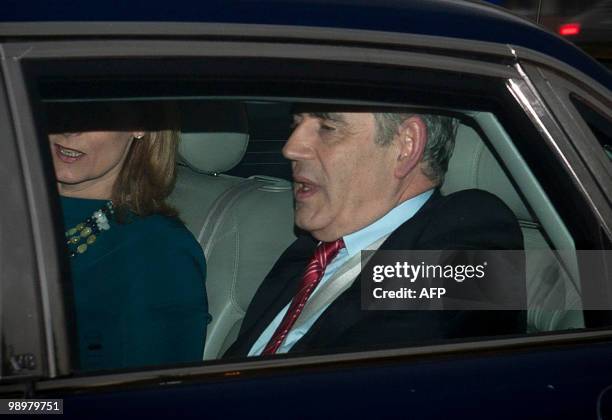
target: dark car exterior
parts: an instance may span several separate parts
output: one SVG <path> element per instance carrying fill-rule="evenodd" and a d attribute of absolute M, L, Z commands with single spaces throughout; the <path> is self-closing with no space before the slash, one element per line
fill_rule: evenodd
<path fill-rule="evenodd" d="M 567 39 L 580 47 L 603 63 L 609 68 L 612 61 L 612 49 L 609 42 L 612 38 L 612 2 L 603 0 L 579 15 L 569 18 L 559 26 L 558 32 Z"/>
<path fill-rule="evenodd" d="M 442 103 L 454 110 L 497 112 L 531 170 L 544 186 L 560 216 L 570 228 L 577 249 L 612 249 L 612 163 L 604 151 L 609 147 L 607 133 L 612 120 L 612 76 L 604 67 L 558 36 L 485 3 L 441 1 L 242 1 L 219 2 L 94 3 L 84 11 L 70 3 L 15 2 L 4 10 L 0 27 L 2 59 L 0 95 L 1 165 L 5 181 L 0 187 L 5 204 L 0 213 L 0 275 L 3 346 L 0 393 L 6 398 L 64 398 L 64 413 L 75 418 L 104 418 L 139 414 L 199 418 L 206 417 L 324 418 L 340 416 L 363 418 L 612 418 L 612 336 L 610 260 L 602 258 L 594 268 L 604 275 L 582 284 L 585 305 L 599 310 L 584 312 L 585 328 L 388 350 L 362 350 L 346 354 L 281 357 L 258 360 L 214 360 L 201 365 L 75 375 L 65 263 L 62 258 L 57 197 L 41 140 L 46 138 L 39 119 L 42 99 L 78 99 L 84 92 L 91 97 L 142 96 L 157 98 L 166 96 L 283 98 L 292 97 L 398 104 L 404 100 L 392 87 L 402 82 L 417 105 L 434 107 Z M 585 116 L 577 100 L 595 113 Z M 493 95 L 488 105 L 483 90 Z"/>

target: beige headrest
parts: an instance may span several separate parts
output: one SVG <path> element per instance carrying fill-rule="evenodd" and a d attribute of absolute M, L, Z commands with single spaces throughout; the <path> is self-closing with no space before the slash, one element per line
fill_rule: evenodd
<path fill-rule="evenodd" d="M 208 173 L 219 173 L 228 171 L 240 162 L 246 151 L 249 139 L 247 113 L 244 105 L 239 102 L 211 102 L 184 103 L 180 105 L 181 118 L 181 140 L 179 144 L 179 156 L 182 161 L 196 171 Z"/>
<path fill-rule="evenodd" d="M 461 124 L 458 129 L 455 147 L 441 190 L 445 195 L 456 191 L 473 188 L 481 189 L 493 193 L 501 199 L 511 208 L 518 219 L 525 221 L 534 221 L 509 179 L 479 136 L 472 128 Z"/>

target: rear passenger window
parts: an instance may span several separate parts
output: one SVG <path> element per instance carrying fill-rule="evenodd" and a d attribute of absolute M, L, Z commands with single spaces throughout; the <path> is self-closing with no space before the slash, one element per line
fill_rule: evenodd
<path fill-rule="evenodd" d="M 137 317 L 147 314 L 154 317 L 154 323 L 167 324 L 180 335 L 168 338 L 170 347 L 196 345 L 202 350 L 181 361 L 186 362 L 221 358 L 237 338 L 243 314 L 248 312 L 252 299 L 277 260 L 296 238 L 294 230 L 294 199 L 289 161 L 282 156 L 281 149 L 291 132 L 291 109 L 299 108 L 300 103 L 188 100 L 165 104 L 179 114 L 181 142 L 177 150 L 177 178 L 170 200 L 201 247 L 206 259 L 206 271 L 201 280 L 206 286 L 206 296 L 194 285 L 190 294 L 199 293 L 201 303 L 206 302 L 211 318 L 199 312 L 197 299 L 184 302 L 168 302 L 174 309 L 166 311 L 163 302 L 154 302 L 138 311 Z M 584 328 L 577 262 L 572 254 L 555 254 L 554 249 L 575 249 L 574 241 L 562 220 L 550 205 L 538 182 L 518 153 L 511 151 L 508 134 L 493 113 L 485 112 L 462 113 L 448 110 L 458 124 L 453 154 L 440 191 L 451 197 L 461 191 L 478 190 L 492 194 L 511 211 L 519 226 L 525 250 L 524 274 L 519 277 L 526 282 L 526 333 Z M 103 302 L 108 281 L 104 284 L 85 282 L 82 271 L 88 270 L 87 279 L 100 278 L 106 268 L 90 262 L 84 269 L 77 264 L 88 257 L 90 251 L 78 249 L 84 244 L 95 250 L 99 245 L 87 239 L 95 235 L 104 246 L 104 238 L 112 233 L 99 228 L 88 236 L 82 233 L 89 225 L 79 228 L 76 222 L 65 226 L 69 257 L 73 270 L 77 324 L 88 328 L 78 332 L 81 358 L 85 370 L 118 367 L 136 368 L 155 364 L 154 356 L 147 362 L 145 349 L 131 348 L 125 338 L 105 336 L 105 322 L 93 302 Z M 79 147 L 79 138 L 87 127 L 57 127 L 51 137 L 53 151 L 71 165 L 80 158 L 79 153 L 96 153 L 85 146 Z M 58 109 L 64 114 L 74 109 L 91 113 L 106 131 L 112 129 L 114 121 L 100 121 L 101 110 L 123 105 L 101 103 L 97 105 L 79 104 L 76 108 L 50 103 L 48 116 L 51 126 L 58 120 Z M 137 319 L 130 323 L 120 309 L 104 303 L 107 316 L 114 317 L 131 336 L 136 337 L 132 329 L 141 328 L 148 320 Z M 186 288 L 190 285 L 178 282 L 181 268 L 175 266 L 176 273 L 165 272 L 170 289 Z M 317 176 L 319 162 L 315 156 L 304 158 L 297 156 L 296 161 Z M 184 341 L 188 329 L 201 332 L 201 343 Z M 174 311 L 185 312 L 189 304 L 195 309 L 192 315 L 172 321 Z M 180 362 L 161 355 L 157 362 L 162 365 Z M 120 250 L 110 249 L 114 262 L 120 264 Z M 62 205 L 72 206 L 75 200 L 64 198 Z M 129 255 L 130 265 L 138 264 L 139 259 Z M 325 109 L 327 105 L 323 103 L 308 108 Z M 316 144 L 297 145 L 297 154 L 300 147 L 316 147 Z M 159 123 L 163 115 L 153 115 L 153 119 Z M 148 277 L 150 291 L 155 280 Z M 128 295 L 115 302 L 136 297 Z M 515 162 L 509 169 L 504 162 Z M 208 327 L 206 345 L 203 334 Z M 117 343 L 122 343 L 119 349 L 112 348 Z M 137 221 L 126 221 L 129 227 Z M 144 335 L 140 340 L 154 339 Z M 135 138 L 131 142 L 147 140 Z M 102 210 L 110 219 L 110 212 Z M 360 109 L 365 114 L 371 109 Z M 106 364 L 95 362 L 106 359 Z"/>
<path fill-rule="evenodd" d="M 291 132 L 291 112 L 290 105 L 286 103 L 259 101 L 251 101 L 245 103 L 249 127 L 249 143 L 243 159 L 232 169 L 226 173 L 233 176 L 248 177 L 254 175 L 263 175 L 286 179 L 290 179 L 291 175 L 290 162 L 282 157 L 281 150 Z"/>
<path fill-rule="evenodd" d="M 356 79 L 347 85 L 305 74 L 297 87 L 292 77 L 271 81 L 201 79 L 202 75 L 128 78 L 117 63 L 117 74 L 69 78 L 67 69 L 80 63 L 69 63 L 38 83 L 35 110 L 50 177 L 56 180 L 66 298 L 67 326 L 75 352 L 74 375 L 205 365 L 214 360 L 237 361 L 360 352 L 560 333 L 591 328 L 588 312 L 603 307 L 590 304 L 593 291 L 584 281 L 587 268 L 605 274 L 601 254 L 584 263 L 580 251 L 601 249 L 590 211 L 580 192 L 507 88 L 507 80 L 488 76 L 462 75 L 413 69 L 413 79 L 398 86 L 390 81 L 404 80 L 398 69 L 366 68 L 384 74 L 378 86 Z M 578 101 L 582 114 L 610 154 L 610 122 Z M 420 177 L 396 184 L 411 194 L 397 196 L 397 203 L 384 194 L 391 183 L 415 173 Z M 464 303 L 484 299 L 492 306 L 441 307 L 445 293 Z M 433 272 L 451 272 L 452 288 L 425 278 L 429 266 Z M 396 251 L 423 251 L 408 267 L 394 260 Z M 413 288 L 421 301 L 435 306 L 425 309 L 406 306 Z M 494 274 L 490 283 L 478 283 L 477 274 L 488 270 Z M 444 253 L 444 264 L 429 262 L 430 252 Z M 304 286 L 305 273 L 319 271 L 321 277 Z M 318 251 L 319 244 L 336 243 L 337 249 Z M 379 251 L 390 261 L 369 259 Z M 287 328 L 286 317 L 296 314 Z"/>

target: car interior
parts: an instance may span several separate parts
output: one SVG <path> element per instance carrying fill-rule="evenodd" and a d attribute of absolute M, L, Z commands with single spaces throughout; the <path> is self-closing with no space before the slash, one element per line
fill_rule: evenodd
<path fill-rule="evenodd" d="M 289 123 L 293 102 L 286 100 L 211 100 L 184 101 L 180 104 L 181 120 L 178 179 L 170 201 L 180 211 L 180 216 L 202 246 L 208 264 L 206 286 L 212 319 L 207 332 L 204 360 L 219 358 L 235 339 L 249 303 L 258 287 L 283 250 L 295 239 L 292 208 L 293 199 L 289 164 L 282 158 L 280 150 L 290 132 Z M 528 333 L 584 328 L 578 272 L 573 239 L 541 187 L 514 145 L 512 140 L 492 113 L 480 111 L 452 111 L 461 115 L 454 153 L 441 191 L 446 194 L 465 189 L 478 188 L 495 194 L 512 209 L 522 228 L 526 253 L 528 308 Z"/>

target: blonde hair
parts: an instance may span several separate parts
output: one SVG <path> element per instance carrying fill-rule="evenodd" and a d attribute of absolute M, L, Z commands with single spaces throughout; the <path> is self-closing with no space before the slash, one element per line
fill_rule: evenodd
<path fill-rule="evenodd" d="M 165 201 L 174 188 L 176 176 L 176 157 L 179 139 L 178 120 L 176 110 L 168 106 L 164 106 L 162 110 L 163 120 L 162 124 L 163 129 L 148 132 L 141 138 L 133 140 L 122 168 L 113 187 L 112 198 L 118 222 L 125 222 L 128 210 L 139 216 L 146 216 L 156 214 L 172 217 L 179 216 L 176 210 Z M 151 113 L 159 117 L 160 113 Z"/>

